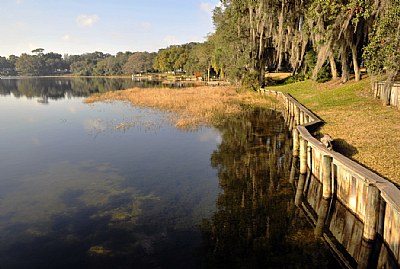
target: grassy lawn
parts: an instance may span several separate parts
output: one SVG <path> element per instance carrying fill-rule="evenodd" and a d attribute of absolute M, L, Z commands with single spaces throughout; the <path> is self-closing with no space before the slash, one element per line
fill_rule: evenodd
<path fill-rule="evenodd" d="M 335 140 L 338 151 L 369 168 L 395 183 L 400 184 L 400 110 L 392 107 L 383 106 L 380 101 L 373 98 L 370 79 L 367 78 L 359 82 L 349 82 L 343 85 L 339 81 L 320 84 L 310 81 L 301 82 L 287 85 L 270 87 L 268 89 L 278 90 L 289 93 L 299 101 L 315 113 L 327 123 L 322 127 L 321 132 L 330 134 Z"/>

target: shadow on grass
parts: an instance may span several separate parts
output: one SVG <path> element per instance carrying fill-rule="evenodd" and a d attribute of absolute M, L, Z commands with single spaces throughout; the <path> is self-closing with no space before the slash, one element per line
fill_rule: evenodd
<path fill-rule="evenodd" d="M 358 153 L 358 152 L 357 148 L 348 143 L 343 139 L 334 139 L 332 143 L 333 147 L 334 150 L 350 158 L 356 154 Z"/>

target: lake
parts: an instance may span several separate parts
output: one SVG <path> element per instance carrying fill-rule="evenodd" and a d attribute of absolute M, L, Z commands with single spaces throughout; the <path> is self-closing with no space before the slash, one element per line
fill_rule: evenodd
<path fill-rule="evenodd" d="M 301 209 L 294 204 L 295 189 L 289 179 L 291 164 L 291 139 L 281 113 L 271 110 L 245 109 L 241 115 L 226 121 L 222 126 L 201 128 L 194 131 L 180 131 L 169 123 L 168 115 L 154 110 L 134 107 L 123 102 L 87 104 L 83 103 L 84 97 L 92 93 L 135 87 L 155 86 L 139 84 L 128 79 L 81 79 L 47 78 L 43 79 L 0 79 L 0 268 L 267 268 L 337 268 L 338 264 L 322 241 L 314 237 L 314 230 Z"/>

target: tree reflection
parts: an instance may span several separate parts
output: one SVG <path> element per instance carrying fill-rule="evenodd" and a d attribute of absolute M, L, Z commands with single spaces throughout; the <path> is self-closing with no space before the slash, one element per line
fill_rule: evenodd
<path fill-rule="evenodd" d="M 301 210 L 294 205 L 294 196 L 293 185 L 289 183 L 289 175 L 291 164 L 291 145 L 289 135 L 283 119 L 279 113 L 271 110 L 258 109 L 245 111 L 242 116 L 228 121 L 224 125 L 219 127 L 223 139 L 217 150 L 212 154 L 211 161 L 212 165 L 218 169 L 220 186 L 223 190 L 217 201 L 217 211 L 211 220 L 204 220 L 202 226 L 206 246 L 207 268 L 256 268 L 260 267 L 285 268 L 324 268 L 337 266 L 329 254 L 323 243 L 314 237 L 312 227 L 308 223 Z"/>
<path fill-rule="evenodd" d="M 25 78 L 21 79 L 0 79 L 0 95 L 8 95 L 12 94 L 16 97 L 38 98 L 39 103 L 47 103 L 49 99 L 55 100 L 74 97 L 86 97 L 94 93 L 101 93 L 113 90 L 120 90 L 135 87 L 139 87 L 143 88 L 148 87 L 162 86 L 161 81 L 132 81 L 131 79 L 115 78 Z"/>

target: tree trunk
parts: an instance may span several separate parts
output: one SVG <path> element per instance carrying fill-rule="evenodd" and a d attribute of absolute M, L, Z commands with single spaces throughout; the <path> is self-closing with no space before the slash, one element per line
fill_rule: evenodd
<path fill-rule="evenodd" d="M 357 58 L 357 49 L 355 45 L 354 44 L 350 46 L 352 54 L 353 66 L 354 71 L 355 75 L 355 81 L 360 81 L 361 77 L 360 67 L 359 66 Z"/>
<path fill-rule="evenodd" d="M 336 80 L 338 76 L 337 72 L 337 68 L 335 60 L 332 51 L 329 56 L 330 65 L 331 69 L 332 79 L 335 80 Z"/>
<path fill-rule="evenodd" d="M 345 83 L 349 80 L 349 70 L 347 58 L 347 47 L 348 46 L 344 45 L 343 46 L 340 50 L 341 62 L 342 68 L 341 79 L 342 77 L 342 82 Z"/>
<path fill-rule="evenodd" d="M 265 59 L 261 59 L 260 62 L 259 68 L 260 66 L 259 75 L 259 83 L 260 87 L 264 87 L 265 83 L 265 71 L 266 61 Z"/>
<path fill-rule="evenodd" d="M 317 81 L 318 73 L 326 62 L 326 60 L 330 53 L 328 52 L 331 50 L 330 47 L 331 42 L 329 40 L 329 42 L 320 47 L 319 52 L 318 50 L 317 62 L 315 66 L 312 75 L 312 79 Z"/>
<path fill-rule="evenodd" d="M 278 42 L 277 55 L 278 59 L 277 70 L 278 72 L 281 68 L 283 57 L 283 33 L 284 15 L 285 1 L 282 1 L 281 12 L 280 11 L 278 30 Z"/>

